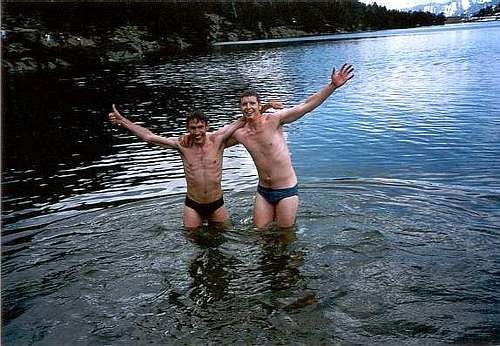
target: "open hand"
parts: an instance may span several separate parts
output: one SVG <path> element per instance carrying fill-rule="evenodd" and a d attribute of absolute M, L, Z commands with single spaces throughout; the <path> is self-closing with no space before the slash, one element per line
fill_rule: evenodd
<path fill-rule="evenodd" d="M 331 79 L 331 84 L 337 88 L 341 87 L 343 85 L 352 78 L 354 77 L 354 74 L 352 73 L 354 69 L 352 65 L 344 64 L 340 70 L 340 71 L 336 72 L 334 67 L 332 72 Z"/>

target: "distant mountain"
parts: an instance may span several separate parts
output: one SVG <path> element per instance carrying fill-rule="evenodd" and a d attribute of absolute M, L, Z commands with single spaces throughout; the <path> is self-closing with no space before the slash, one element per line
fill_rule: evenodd
<path fill-rule="evenodd" d="M 413 11 L 420 11 L 429 12 L 434 14 L 438 14 L 443 13 L 447 17 L 460 16 L 471 16 L 476 13 L 483 8 L 490 6 L 494 6 L 500 3 L 500 0 L 452 0 L 446 3 L 429 3 L 425 5 L 420 5 L 407 9 Z"/>

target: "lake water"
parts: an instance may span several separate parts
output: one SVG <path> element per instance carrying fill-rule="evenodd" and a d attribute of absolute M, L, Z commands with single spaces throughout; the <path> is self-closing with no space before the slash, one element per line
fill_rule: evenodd
<path fill-rule="evenodd" d="M 344 40 L 240 47 L 222 47 L 212 53 L 172 58 L 166 61 L 47 76 L 5 77 L 4 94 L 2 197 L 2 340 L 6 345 L 121 344 L 235 344 L 434 345 L 441 344 L 486 345 L 500 342 L 500 23 L 487 23 L 404 30 L 354 35 Z M 251 159 L 242 146 L 233 147 L 225 153 L 223 188 L 234 225 L 225 234 L 200 234 L 196 240 L 188 239 L 182 229 L 182 207 L 185 188 L 181 161 L 175 152 L 150 146 L 106 122 L 111 103 L 116 103 L 123 114 L 164 136 L 182 134 L 185 114 L 196 107 L 206 111 L 214 130 L 239 116 L 237 95 L 249 86 L 258 90 L 264 99 L 278 99 L 292 107 L 327 83 L 332 66 L 340 67 L 345 61 L 354 64 L 356 77 L 313 112 L 285 129 L 300 184 L 300 205 L 295 232 L 256 232 L 250 220 L 257 173 Z"/>

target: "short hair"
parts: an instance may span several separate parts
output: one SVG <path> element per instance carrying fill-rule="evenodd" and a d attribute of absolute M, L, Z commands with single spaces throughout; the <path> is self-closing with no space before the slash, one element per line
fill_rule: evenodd
<path fill-rule="evenodd" d="M 252 89 L 251 89 L 244 91 L 240 96 L 240 102 L 241 104 L 241 100 L 245 97 L 252 97 L 252 96 L 256 97 L 258 103 L 260 103 L 261 102 L 259 94 L 254 90 Z"/>
<path fill-rule="evenodd" d="M 208 120 L 204 113 L 200 110 L 195 110 L 189 114 L 186 118 L 186 127 L 188 127 L 190 122 L 193 120 L 198 120 L 199 122 L 203 122 L 206 124 L 208 124 Z"/>

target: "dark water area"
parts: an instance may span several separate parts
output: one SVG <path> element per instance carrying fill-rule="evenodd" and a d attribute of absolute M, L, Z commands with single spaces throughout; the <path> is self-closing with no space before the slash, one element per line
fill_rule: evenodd
<path fill-rule="evenodd" d="M 439 29 L 413 29 L 389 35 L 277 46 L 225 47 L 211 53 L 172 58 L 167 61 L 47 75 L 5 76 L 3 85 L 2 244 L 2 343 L 7 345 L 98 344 L 234 344 L 433 345 L 437 344 L 486 345 L 500 343 L 500 98 L 500 27 L 499 23 L 450 25 Z M 207 231 L 190 240 L 182 229 L 182 208 L 185 186 L 181 160 L 175 152 L 148 145 L 106 122 L 111 103 L 116 103 L 124 115 L 163 136 L 183 134 L 185 114 L 197 107 L 207 112 L 214 130 L 238 117 L 237 94 L 249 87 L 257 89 L 265 99 L 278 99 L 292 107 L 326 84 L 332 67 L 347 62 L 355 64 L 356 77 L 313 112 L 285 129 L 300 184 L 300 207 L 295 231 L 261 233 L 252 228 L 252 206 L 257 174 L 249 154 L 240 145 L 225 151 L 223 186 L 233 225 L 223 234 Z"/>

